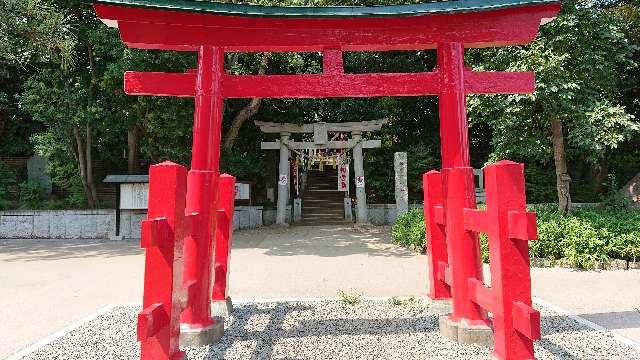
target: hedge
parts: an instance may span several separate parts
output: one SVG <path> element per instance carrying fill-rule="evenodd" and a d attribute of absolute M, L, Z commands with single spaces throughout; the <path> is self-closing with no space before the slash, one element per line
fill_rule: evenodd
<path fill-rule="evenodd" d="M 538 219 L 538 240 L 530 242 L 530 256 L 556 260 L 564 259 L 581 267 L 589 267 L 596 261 L 605 261 L 609 259 L 622 259 L 630 261 L 640 261 L 640 211 L 629 209 L 611 209 L 579 208 L 566 215 L 558 212 L 554 206 L 535 207 Z M 395 243 L 406 246 L 413 246 L 424 249 L 424 221 L 422 210 L 415 209 L 399 217 L 392 228 L 392 236 Z M 481 236 L 483 255 L 484 260 L 488 260 L 488 248 L 486 242 L 486 236 Z"/>

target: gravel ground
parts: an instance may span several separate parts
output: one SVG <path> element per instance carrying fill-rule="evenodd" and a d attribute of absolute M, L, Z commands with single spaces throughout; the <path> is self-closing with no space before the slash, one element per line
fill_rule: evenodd
<path fill-rule="evenodd" d="M 439 336 L 437 316 L 430 312 L 428 300 L 420 299 L 395 306 L 385 301 L 365 301 L 356 305 L 347 305 L 338 301 L 254 303 L 236 304 L 233 316 L 227 320 L 225 335 L 219 344 L 214 346 L 188 349 L 187 354 L 189 360 L 202 359 L 458 359 L 491 359 L 490 350 L 476 345 L 458 345 Z M 118 307 L 22 359 L 133 359 L 139 357 L 139 347 L 135 339 L 135 322 L 138 309 L 134 307 Z M 541 307 L 543 339 L 536 344 L 537 359 L 640 359 L 640 354 L 614 340 L 609 334 L 592 330 L 564 316 L 560 315 Z"/>

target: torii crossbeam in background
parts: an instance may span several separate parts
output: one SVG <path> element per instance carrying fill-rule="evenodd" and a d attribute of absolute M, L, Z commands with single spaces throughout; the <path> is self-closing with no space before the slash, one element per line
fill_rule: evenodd
<path fill-rule="evenodd" d="M 437 95 L 439 100 L 442 171 L 442 182 L 446 185 L 450 169 L 470 167 L 465 94 L 529 93 L 534 91 L 534 75 L 530 72 L 476 72 L 464 66 L 464 49 L 527 44 L 535 38 L 541 24 L 553 19 L 560 10 L 560 0 L 463 0 L 407 5 L 368 7 L 270 7 L 216 3 L 200 0 L 98 0 L 94 6 L 97 15 L 108 25 L 118 28 L 122 41 L 133 48 L 198 52 L 198 69 L 181 73 L 128 72 L 125 76 L 125 89 L 128 94 L 195 97 L 192 161 L 187 190 L 187 211 L 197 213 L 204 219 L 185 242 L 185 274 L 190 277 L 189 300 L 181 323 L 189 332 L 211 327 L 209 297 L 212 232 L 216 219 L 211 207 L 217 197 L 223 98 L 284 98 L 410 96 Z M 446 242 L 465 256 L 451 272 L 454 292 L 468 292 L 466 279 L 482 279 L 477 238 L 464 232 L 462 209 L 476 206 L 472 175 L 456 178 L 460 193 L 447 194 L 447 186 L 443 186 L 443 214 Z M 319 74 L 277 75 L 231 75 L 224 72 L 224 52 L 322 52 L 324 70 Z M 425 50 L 437 49 L 437 67 L 433 71 L 420 73 L 349 74 L 344 72 L 343 51 Z M 450 319 L 462 332 L 467 325 L 488 331 L 486 314 L 477 304 L 454 302 Z"/>

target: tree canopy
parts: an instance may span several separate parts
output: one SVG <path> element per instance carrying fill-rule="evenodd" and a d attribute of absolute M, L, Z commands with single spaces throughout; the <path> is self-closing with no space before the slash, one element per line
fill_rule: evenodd
<path fill-rule="evenodd" d="M 5 0 L 0 6 L 0 136 L 13 140 L 0 143 L 0 156 L 25 156 L 36 152 L 48 156 L 55 186 L 63 193 L 84 199 L 93 208 L 101 205 L 96 189 L 105 173 L 146 173 L 148 165 L 168 159 L 188 165 L 190 157 L 193 99 L 127 96 L 122 89 L 124 71 L 184 71 L 196 65 L 196 54 L 128 49 L 121 42 L 116 31 L 103 25 L 94 15 L 89 0 Z M 472 96 L 468 98 L 472 165 L 477 168 L 494 159 L 505 158 L 526 162 L 529 202 L 556 202 L 561 192 L 560 202 L 601 200 L 613 181 L 624 182 L 640 171 L 638 80 L 639 3 L 630 1 L 564 1 L 561 17 L 543 26 L 537 39 L 529 46 L 467 51 L 466 64 L 478 70 L 535 70 L 538 90 L 531 95 Z M 225 101 L 222 167 L 242 179 L 264 184 L 275 182 L 270 173 L 276 155 L 260 151 L 260 141 L 267 139 L 253 124 L 253 120 L 303 123 L 357 121 L 390 118 L 390 123 L 373 136 L 382 139 L 382 148 L 365 151 L 368 192 L 372 202 L 390 202 L 393 198 L 393 151 L 406 151 L 409 155 L 410 194 L 413 201 L 421 201 L 421 172 L 440 167 L 437 97 L 385 98 L 361 99 L 234 99 Z M 318 73 L 322 68 L 320 53 L 227 53 L 226 70 L 233 73 Z M 406 72 L 429 71 L 435 67 L 435 51 L 346 52 L 344 61 L 346 72 Z M 262 0 L 253 3 L 281 5 L 369 5 L 390 4 L 383 0 Z"/>

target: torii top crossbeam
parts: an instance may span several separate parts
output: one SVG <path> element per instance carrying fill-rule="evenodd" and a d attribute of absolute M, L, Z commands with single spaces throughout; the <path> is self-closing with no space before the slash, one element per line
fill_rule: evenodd
<path fill-rule="evenodd" d="M 439 95 L 442 89 L 438 71 L 406 74 L 344 74 L 341 51 L 367 50 L 371 51 L 432 49 L 446 43 L 460 43 L 463 48 L 508 46 L 528 43 L 535 37 L 541 23 L 555 16 L 560 6 L 558 0 L 465 0 L 406 5 L 370 7 L 269 7 L 253 5 L 224 4 L 198 0 L 99 0 L 95 5 L 96 14 L 107 24 L 118 28 L 123 42 L 133 48 L 191 51 L 197 51 L 204 46 L 219 48 L 226 52 L 243 51 L 324 51 L 324 70 L 322 74 L 298 75 L 223 75 L 222 98 L 290 98 L 400 96 Z M 127 93 L 142 95 L 195 96 L 196 72 L 180 74 L 141 73 L 128 72 L 125 79 Z M 477 72 L 466 71 L 464 82 L 467 93 L 528 93 L 533 91 L 533 73 Z"/>
<path fill-rule="evenodd" d="M 555 16 L 559 6 L 556 0 L 468 0 L 425 3 L 421 4 L 369 7 L 269 7 L 253 5 L 224 4 L 199 0 L 98 0 L 96 10 L 100 18 L 119 28 L 123 41 L 131 47 L 194 51 L 201 45 L 222 47 L 227 51 L 320 51 L 332 47 L 348 51 L 371 50 L 381 51 L 435 48 L 438 43 L 454 41 L 463 42 L 465 47 L 501 46 L 528 43 L 534 38 L 542 21 Z"/>

